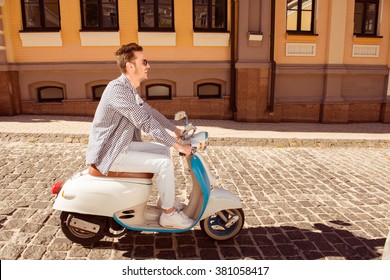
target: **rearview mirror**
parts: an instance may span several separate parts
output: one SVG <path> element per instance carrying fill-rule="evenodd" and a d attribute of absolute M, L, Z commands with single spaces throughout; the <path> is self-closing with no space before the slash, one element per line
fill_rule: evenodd
<path fill-rule="evenodd" d="M 177 121 L 181 120 L 185 118 L 187 119 L 187 115 L 186 115 L 185 111 L 180 111 L 176 113 L 174 117 L 174 120 Z"/>

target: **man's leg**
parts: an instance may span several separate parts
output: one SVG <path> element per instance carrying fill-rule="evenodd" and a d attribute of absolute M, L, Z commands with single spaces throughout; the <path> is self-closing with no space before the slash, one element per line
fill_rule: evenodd
<path fill-rule="evenodd" d="M 177 212 L 173 206 L 175 197 L 174 176 L 174 167 L 173 162 L 170 156 L 170 151 L 167 147 L 154 143 L 133 142 L 131 145 L 122 151 L 115 160 L 110 170 L 118 172 L 148 172 L 156 174 L 156 181 L 158 190 L 162 203 L 163 212 L 160 218 L 160 225 L 165 227 L 180 228 L 185 229 L 193 225 L 194 221 L 186 216 L 183 212 Z"/>
<path fill-rule="evenodd" d="M 112 165 L 109 171 L 120 172 L 146 172 L 155 174 L 157 187 L 162 203 L 162 209 L 172 209 L 173 207 L 175 195 L 174 174 L 174 167 L 173 162 L 170 156 L 170 149 L 163 145 L 156 143 L 133 142 L 119 154 Z"/>

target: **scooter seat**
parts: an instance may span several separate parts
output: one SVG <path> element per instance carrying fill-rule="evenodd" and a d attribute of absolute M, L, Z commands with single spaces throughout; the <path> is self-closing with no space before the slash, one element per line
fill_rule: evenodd
<path fill-rule="evenodd" d="M 153 173 L 133 172 L 117 172 L 109 171 L 107 175 L 102 174 L 96 167 L 94 164 L 92 164 L 89 169 L 89 175 L 94 176 L 100 177 L 123 178 L 135 178 L 146 179 L 150 179 L 152 178 L 154 174 Z"/>

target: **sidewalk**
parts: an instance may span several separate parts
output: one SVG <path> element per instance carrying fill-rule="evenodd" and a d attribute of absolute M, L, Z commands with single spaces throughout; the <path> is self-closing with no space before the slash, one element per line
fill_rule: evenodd
<path fill-rule="evenodd" d="M 245 139 L 253 141 L 264 139 L 277 141 L 282 139 L 293 140 L 301 140 L 312 141 L 325 140 L 360 141 L 379 141 L 382 143 L 390 143 L 390 124 L 376 123 L 331 124 L 311 123 L 251 123 L 237 122 L 229 120 L 196 120 L 189 120 L 198 127 L 198 131 L 204 130 L 209 132 L 210 139 L 229 139 L 233 141 L 239 139 Z M 0 116 L 0 133 L 5 134 L 26 134 L 33 135 L 37 134 L 42 135 L 70 135 L 83 137 L 87 137 L 91 128 L 92 117 L 60 116 L 36 115 L 20 115 L 18 116 Z M 175 122 L 179 127 L 183 122 Z"/>

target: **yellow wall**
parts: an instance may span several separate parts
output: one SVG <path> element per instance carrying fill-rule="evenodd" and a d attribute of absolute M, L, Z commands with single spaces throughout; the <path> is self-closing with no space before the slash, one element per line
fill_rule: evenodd
<path fill-rule="evenodd" d="M 342 2 L 339 0 L 323 0 L 316 1 L 315 32 L 318 36 L 303 36 L 287 35 L 286 30 L 286 1 L 276 1 L 276 9 L 277 13 L 276 17 L 275 36 L 275 59 L 277 63 L 282 64 L 365 64 L 390 65 L 389 50 L 390 14 L 386 11 L 390 11 L 390 1 L 380 1 L 380 8 L 383 3 L 382 22 L 380 23 L 380 35 L 384 38 L 357 38 L 353 36 L 354 18 L 354 0 L 341 0 L 346 2 Z M 317 48 L 315 57 L 293 56 L 286 56 L 286 43 L 290 42 L 309 43 L 315 43 Z M 372 58 L 352 57 L 352 50 L 353 44 L 372 44 L 380 46 L 379 58 Z M 336 8 L 341 5 L 343 7 L 347 5 L 344 13 Z M 338 25 L 337 21 L 341 21 L 343 24 Z M 340 36 L 345 29 L 345 33 Z M 331 22 L 332 17 L 334 21 Z"/>
<path fill-rule="evenodd" d="M 21 12 L 20 1 L 10 0 L 5 0 L 4 11 L 3 11 L 5 28 L 9 30 L 9 34 L 5 34 L 7 49 L 7 58 L 9 63 L 48 62 L 95 61 L 114 61 L 114 52 L 120 46 L 108 47 L 83 47 L 82 48 L 79 33 L 81 27 L 80 0 L 72 0 L 60 1 L 62 45 L 62 47 L 23 47 L 18 31 L 23 29 Z M 192 0 L 174 0 L 176 40 L 177 44 L 175 47 L 144 47 L 146 56 L 151 60 L 173 61 L 178 60 L 193 60 L 197 61 L 206 60 L 220 60 L 224 61 L 229 60 L 230 56 L 229 47 L 194 47 L 192 42 L 193 38 L 192 17 Z M 120 44 L 125 44 L 138 41 L 137 0 L 119 1 Z M 230 19 L 230 5 L 228 0 L 228 22 Z"/>
<path fill-rule="evenodd" d="M 320 9 L 320 15 L 317 22 L 315 23 L 317 36 L 287 35 L 286 28 L 287 23 L 286 20 L 286 1 L 276 1 L 276 8 L 275 45 L 275 59 L 277 63 L 284 64 L 324 64 L 326 57 L 326 36 L 328 28 L 326 23 L 328 11 L 327 0 L 316 1 L 316 9 Z M 291 43 L 297 42 L 304 43 L 317 43 L 317 55 L 314 57 L 300 57 L 286 56 L 286 43 Z"/>
<path fill-rule="evenodd" d="M 390 27 L 390 1 L 380 0 L 379 9 L 383 3 L 382 19 L 382 23 L 380 23 L 381 14 L 379 15 L 378 26 L 380 25 L 380 30 L 379 35 L 384 37 L 382 38 L 358 38 L 353 36 L 353 30 L 354 26 L 353 22 L 354 16 L 354 0 L 348 0 L 346 33 L 345 38 L 344 63 L 347 64 L 374 64 L 387 65 L 389 58 L 388 56 Z M 352 57 L 352 44 L 370 44 L 379 45 L 380 47 L 379 58 L 362 58 Z"/>

